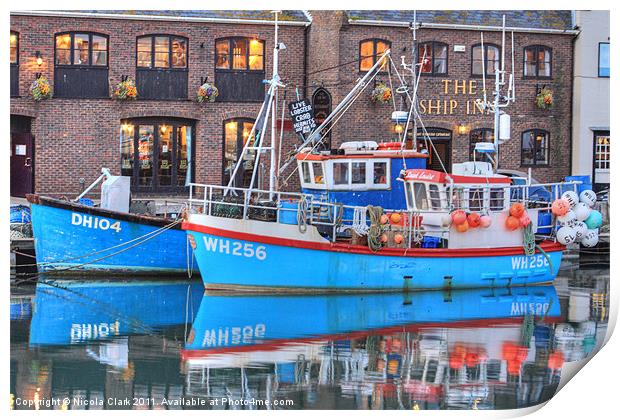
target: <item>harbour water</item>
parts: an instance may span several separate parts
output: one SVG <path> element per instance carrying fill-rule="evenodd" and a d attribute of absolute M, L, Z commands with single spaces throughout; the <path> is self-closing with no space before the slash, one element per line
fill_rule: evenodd
<path fill-rule="evenodd" d="M 11 291 L 11 404 L 13 409 L 498 409 L 525 408 L 551 399 L 558 387 L 563 368 L 590 355 L 601 345 L 607 328 L 609 301 L 609 271 L 596 268 L 576 270 L 564 265 L 553 286 L 487 289 L 465 291 L 333 296 L 292 296 L 204 295 L 201 280 L 173 279 L 78 279 L 43 278 L 39 284 L 14 286 Z"/>

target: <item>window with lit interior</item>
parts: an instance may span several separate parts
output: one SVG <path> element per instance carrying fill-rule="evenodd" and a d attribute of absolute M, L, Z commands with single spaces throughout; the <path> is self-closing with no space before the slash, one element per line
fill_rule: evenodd
<path fill-rule="evenodd" d="M 391 43 L 389 41 L 380 39 L 366 39 L 368 40 L 361 41 L 359 45 L 359 71 L 369 71 L 377 62 L 385 52 L 391 47 Z M 381 71 L 387 71 L 388 61 L 381 64 Z"/>
<path fill-rule="evenodd" d="M 242 37 L 219 38 L 215 42 L 215 78 L 220 94 L 216 100 L 224 102 L 253 102 L 262 101 L 264 93 L 265 58 L 264 54 L 265 46 L 265 41 L 254 38 Z"/>

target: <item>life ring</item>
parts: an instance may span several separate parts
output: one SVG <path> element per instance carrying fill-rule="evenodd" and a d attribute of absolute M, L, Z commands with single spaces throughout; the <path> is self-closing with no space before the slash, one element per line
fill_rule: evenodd
<path fill-rule="evenodd" d="M 384 143 L 379 143 L 377 147 L 378 150 L 397 150 L 401 149 L 402 144 L 399 142 L 382 142 Z"/>

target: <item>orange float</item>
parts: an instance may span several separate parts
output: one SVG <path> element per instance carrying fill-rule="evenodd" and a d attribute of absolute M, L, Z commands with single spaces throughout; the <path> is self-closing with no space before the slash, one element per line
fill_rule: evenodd
<path fill-rule="evenodd" d="M 524 212 L 522 216 L 519 219 L 520 223 L 522 227 L 527 227 L 531 222 L 531 220 L 527 212 Z"/>
<path fill-rule="evenodd" d="M 457 210 L 451 213 L 451 215 L 453 224 L 458 225 L 459 225 L 467 221 L 467 217 L 466 213 L 462 210 Z"/>
<path fill-rule="evenodd" d="M 509 216 L 506 220 L 505 225 L 508 230 L 513 231 L 517 229 L 521 226 L 521 223 L 519 219 L 514 216 Z"/>
<path fill-rule="evenodd" d="M 481 216 L 477 213 L 470 213 L 467 217 L 467 221 L 470 227 L 473 228 L 479 227 L 481 224 Z"/>
<path fill-rule="evenodd" d="M 388 239 L 387 235 L 386 234 L 382 234 L 380 238 L 381 242 L 383 243 L 387 243 Z"/>
<path fill-rule="evenodd" d="M 404 238 L 402 234 L 397 234 L 394 236 L 394 240 L 396 244 L 401 244 L 403 242 Z"/>
<path fill-rule="evenodd" d="M 466 232 L 469 228 L 469 225 L 467 221 L 464 222 L 456 225 L 456 230 L 461 233 L 462 233 Z"/>
<path fill-rule="evenodd" d="M 512 204 L 509 211 L 510 215 L 514 217 L 519 218 L 524 214 L 525 208 L 523 204 L 521 203 L 516 203 Z"/>
<path fill-rule="evenodd" d="M 383 224 L 387 224 L 389 220 L 388 216 L 384 214 L 382 216 L 381 214 L 380 223 Z"/>
<path fill-rule="evenodd" d="M 556 199 L 552 204 L 551 208 L 552 212 L 555 216 L 563 216 L 569 211 L 570 207 L 570 205 L 568 201 L 564 199 Z"/>
<path fill-rule="evenodd" d="M 402 217 L 400 213 L 393 213 L 389 216 L 390 218 L 391 223 L 396 224 L 400 223 L 402 219 Z"/>

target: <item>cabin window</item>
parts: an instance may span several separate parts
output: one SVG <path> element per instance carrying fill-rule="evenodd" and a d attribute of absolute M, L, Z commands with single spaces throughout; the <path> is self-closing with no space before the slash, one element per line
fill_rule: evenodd
<path fill-rule="evenodd" d="M 352 162 L 352 184 L 366 184 L 366 162 Z"/>
<path fill-rule="evenodd" d="M 389 49 L 391 45 L 389 41 L 378 39 L 368 39 L 370 40 L 365 40 L 360 43 L 359 54 L 359 67 L 360 71 L 369 71 L 376 63 L 385 52 Z M 386 71 L 388 62 L 386 59 L 381 67 L 380 71 Z"/>
<path fill-rule="evenodd" d="M 312 165 L 313 172 L 314 178 L 314 183 L 317 184 L 323 184 L 325 183 L 323 170 L 322 164 L 317 162 L 313 162 Z"/>
<path fill-rule="evenodd" d="M 349 163 L 347 162 L 345 163 L 341 162 L 337 162 L 333 164 L 333 169 L 334 185 L 348 185 L 349 181 Z"/>
<path fill-rule="evenodd" d="M 469 191 L 469 211 L 480 211 L 483 209 L 484 199 L 484 194 L 482 188 L 470 188 Z"/>
<path fill-rule="evenodd" d="M 310 166 L 308 162 L 302 162 L 302 168 L 303 182 L 307 184 L 312 183 L 310 171 Z"/>
<path fill-rule="evenodd" d="M 406 198 L 407 202 L 409 208 L 413 208 L 414 206 L 413 196 L 412 193 L 413 184 L 411 183 L 407 183 L 405 187 L 406 194 Z"/>
<path fill-rule="evenodd" d="M 499 69 L 500 61 L 500 50 L 498 46 L 490 44 L 484 44 L 484 57 L 483 59 L 482 46 L 483 45 L 479 44 L 472 47 L 471 68 L 472 75 L 477 76 L 481 76 L 483 72 L 483 62 L 484 64 L 484 70 L 486 75 L 495 75 L 495 71 Z"/>
<path fill-rule="evenodd" d="M 374 184 L 386 184 L 387 182 L 386 176 L 387 170 L 387 162 L 374 162 L 373 181 Z"/>
<path fill-rule="evenodd" d="M 446 75 L 448 72 L 448 45 L 444 43 L 432 41 L 419 44 L 418 49 L 418 63 L 421 64 L 421 71 L 423 74 L 436 75 Z"/>
<path fill-rule="evenodd" d="M 551 48 L 545 46 L 535 45 L 533 46 L 529 46 L 524 49 L 524 78 L 551 78 L 552 54 Z"/>
<path fill-rule="evenodd" d="M 428 203 L 426 189 L 426 185 L 423 183 L 413 183 L 416 210 L 428 210 Z"/>
<path fill-rule="evenodd" d="M 434 209 L 440 209 L 442 208 L 441 199 L 441 194 L 437 185 L 431 184 L 429 186 L 429 195 L 431 206 Z"/>
<path fill-rule="evenodd" d="M 504 206 L 504 188 L 492 188 L 490 191 L 490 210 L 494 211 L 503 210 Z"/>
<path fill-rule="evenodd" d="M 72 33 L 55 34 L 54 96 L 61 98 L 109 98 L 108 73 L 108 36 L 94 33 Z"/>

